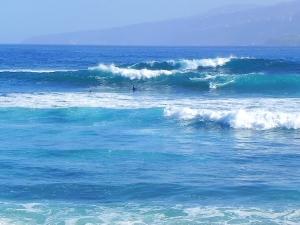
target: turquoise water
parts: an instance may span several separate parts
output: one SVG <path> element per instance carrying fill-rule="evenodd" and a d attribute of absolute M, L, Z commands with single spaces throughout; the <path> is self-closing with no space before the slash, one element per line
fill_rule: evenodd
<path fill-rule="evenodd" d="M 300 48 L 161 48 L 34 46 L 0 46 L 0 224 L 232 224 L 300 224 L 300 56 Z M 133 93 L 132 84 L 137 89 Z"/>

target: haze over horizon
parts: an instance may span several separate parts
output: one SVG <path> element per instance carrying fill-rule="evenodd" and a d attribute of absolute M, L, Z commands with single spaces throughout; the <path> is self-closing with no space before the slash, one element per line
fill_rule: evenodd
<path fill-rule="evenodd" d="M 63 2 L 56 0 L 44 0 L 43 2 L 35 0 L 29 0 L 25 2 L 11 0 L 0 3 L 0 20 L 6 22 L 2 24 L 2 33 L 0 37 L 0 43 L 4 44 L 15 43 L 20 43 L 32 37 L 52 34 L 104 29 L 148 22 L 162 21 L 171 19 L 189 17 L 207 12 L 212 13 L 214 8 L 218 8 L 230 5 L 234 8 L 234 4 L 243 5 L 266 5 L 275 4 L 279 2 L 287 2 L 290 0 L 266 0 L 262 3 L 257 0 L 247 0 L 242 3 L 237 0 L 229 0 L 225 1 L 221 0 L 207 1 L 190 0 L 186 1 L 180 0 L 175 0 L 171 3 L 167 0 L 143 0 L 145 1 L 133 0 L 128 1 L 116 0 L 109 1 L 103 0 L 91 0 L 87 1 L 81 0 L 77 0 L 73 1 L 69 0 Z"/>

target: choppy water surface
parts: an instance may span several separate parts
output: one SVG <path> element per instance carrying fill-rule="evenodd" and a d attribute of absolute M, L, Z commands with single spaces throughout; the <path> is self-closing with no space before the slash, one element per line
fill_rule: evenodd
<path fill-rule="evenodd" d="M 300 219 L 300 48 L 162 48 L 31 46 L 0 46 L 0 224 L 300 224 Z"/>

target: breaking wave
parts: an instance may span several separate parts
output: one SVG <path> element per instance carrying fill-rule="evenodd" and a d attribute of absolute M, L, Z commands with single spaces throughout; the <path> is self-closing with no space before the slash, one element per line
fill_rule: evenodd
<path fill-rule="evenodd" d="M 101 64 L 100 65 L 96 67 L 90 68 L 92 70 L 96 70 L 103 71 L 103 72 L 115 74 L 123 76 L 132 80 L 137 79 L 148 79 L 157 77 L 163 75 L 171 75 L 177 71 L 161 70 L 155 70 L 145 69 L 123 68 L 117 67 L 117 66 L 113 64 L 109 65 Z"/>
<path fill-rule="evenodd" d="M 240 57 L 230 56 L 228 57 L 207 58 L 201 59 L 182 59 L 161 61 L 139 62 L 141 63 L 119 65 L 117 66 L 114 64 L 101 64 L 95 67 L 91 67 L 90 69 L 95 70 L 102 70 L 106 72 L 111 72 L 121 74 L 126 73 L 126 70 L 122 71 L 122 69 L 144 70 L 157 71 L 168 71 L 174 73 L 179 72 L 183 73 L 190 72 L 209 72 L 213 71 L 225 73 L 240 74 L 246 73 L 261 72 L 277 72 L 279 73 L 284 72 L 288 72 L 295 73 L 300 72 L 300 63 L 296 61 L 290 61 L 278 59 L 263 59 L 247 57 Z M 160 73 L 164 76 L 164 72 Z"/>
<path fill-rule="evenodd" d="M 225 65 L 235 57 L 229 57 L 227 58 L 222 58 L 200 59 L 195 59 L 187 60 L 189 59 L 175 60 L 170 60 L 163 62 L 154 61 L 150 62 L 143 63 L 139 63 L 125 67 L 120 67 L 113 64 L 105 65 L 107 64 L 99 64 L 98 66 L 89 68 L 89 70 L 96 70 L 104 72 L 123 76 L 133 80 L 134 79 L 146 79 L 155 78 L 164 75 L 170 75 L 178 73 L 184 73 L 196 70 L 200 67 L 206 68 L 204 67 L 212 68 L 221 67 Z"/>
<path fill-rule="evenodd" d="M 300 112 L 291 113 L 274 111 L 269 111 L 261 109 L 251 110 L 247 110 L 243 109 L 226 111 L 213 110 L 203 109 L 181 108 L 165 108 L 165 116 L 169 117 L 173 117 L 183 121 L 187 121 L 203 123 L 211 123 L 232 128 L 239 129 L 269 130 L 270 129 L 280 128 L 289 129 L 300 129 Z"/>
<path fill-rule="evenodd" d="M 100 64 L 97 66 L 79 70 L 65 69 L 12 69 L 8 70 L 4 69 L 0 70 L 0 82 L 7 83 L 8 79 L 11 84 L 19 85 L 22 81 L 22 85 L 32 84 L 36 86 L 62 85 L 70 87 L 84 87 L 88 88 L 101 86 L 111 88 L 129 87 L 133 81 L 138 86 L 139 90 L 160 90 L 182 88 L 186 90 L 201 91 L 219 90 L 241 92 L 260 92 L 277 91 L 291 93 L 300 92 L 300 64 L 293 61 L 247 58 L 239 58 L 231 56 L 230 57 L 201 59 L 186 59 L 159 61 L 144 62 L 132 64 Z"/>
<path fill-rule="evenodd" d="M 212 68 L 221 67 L 226 65 L 227 63 L 232 62 L 230 61 L 237 58 L 232 56 L 231 57 L 223 58 L 217 58 L 199 59 L 192 59 L 190 60 L 186 59 L 175 61 L 176 60 L 167 61 L 170 63 L 174 65 L 176 65 L 178 64 L 182 69 L 187 70 L 196 70 L 200 67 L 207 68 L 205 67 Z"/>
<path fill-rule="evenodd" d="M 231 98 L 225 99 L 209 99 L 197 97 L 181 98 L 176 98 L 157 96 L 137 96 L 128 94 L 106 93 L 34 93 L 30 94 L 22 93 L 10 93 L 12 94 L 0 95 L 0 108 L 11 108 L 19 107 L 24 108 L 68 108 L 72 107 L 97 108 L 124 109 L 149 109 L 163 110 L 165 117 L 171 118 L 191 124 L 203 124 L 214 125 L 236 129 L 266 130 L 279 128 L 286 129 L 300 129 L 300 113 L 299 109 L 300 101 L 298 98 L 267 98 L 259 99 L 255 98 L 243 99 L 235 99 Z"/>

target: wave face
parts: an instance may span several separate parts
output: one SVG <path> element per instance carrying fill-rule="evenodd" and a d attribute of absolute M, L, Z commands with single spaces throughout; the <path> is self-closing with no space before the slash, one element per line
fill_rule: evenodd
<path fill-rule="evenodd" d="M 266 93 L 283 92 L 288 93 L 300 93 L 300 64 L 294 61 L 272 60 L 249 58 L 239 58 L 231 56 L 227 58 L 189 59 L 158 61 L 154 61 L 131 64 L 99 64 L 98 66 L 80 70 L 72 69 L 4 69 L 0 70 L 0 85 L 5 90 L 8 81 L 12 87 L 21 85 L 25 88 L 31 89 L 33 85 L 37 90 L 67 88 L 99 88 L 117 89 L 123 88 L 130 89 L 132 82 L 141 90 L 145 90 L 162 91 L 166 90 L 177 91 L 214 91 L 225 92 Z"/>

